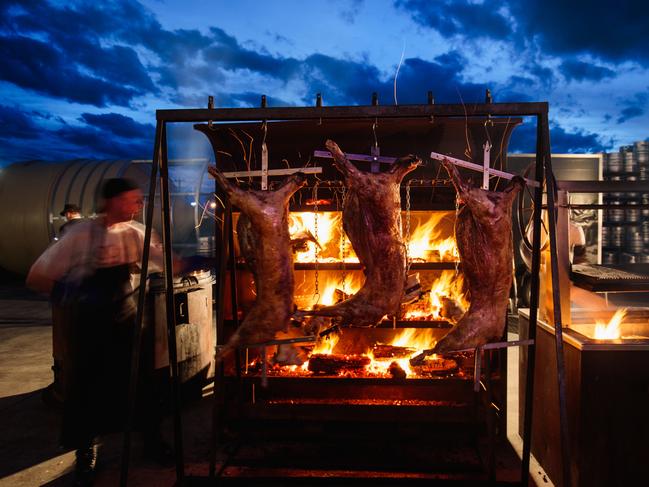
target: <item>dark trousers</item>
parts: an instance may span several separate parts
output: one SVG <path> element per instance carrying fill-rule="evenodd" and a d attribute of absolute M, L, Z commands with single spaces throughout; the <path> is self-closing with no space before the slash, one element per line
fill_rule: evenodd
<path fill-rule="evenodd" d="M 69 299 L 66 308 L 67 322 L 66 327 L 67 353 L 66 362 L 69 368 L 69 379 L 65 396 L 61 440 L 65 447 L 78 449 L 87 447 L 96 436 L 111 432 L 121 431 L 126 423 L 129 404 L 128 399 L 135 321 L 134 307 L 130 295 L 124 298 L 123 291 L 128 274 L 123 268 L 112 268 L 98 272 L 79 295 L 78 300 Z M 162 416 L 160 391 L 152 377 L 152 342 L 145 333 L 141 346 L 136 406 L 137 427 L 150 435 L 157 435 Z"/>

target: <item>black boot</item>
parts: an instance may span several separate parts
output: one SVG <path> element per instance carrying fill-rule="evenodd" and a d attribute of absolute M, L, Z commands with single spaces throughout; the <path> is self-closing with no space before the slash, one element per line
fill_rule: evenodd
<path fill-rule="evenodd" d="M 89 444 L 76 450 L 75 454 L 76 458 L 75 469 L 75 481 L 76 485 L 86 487 L 92 485 L 94 481 L 98 450 L 97 444 L 92 440 Z"/>

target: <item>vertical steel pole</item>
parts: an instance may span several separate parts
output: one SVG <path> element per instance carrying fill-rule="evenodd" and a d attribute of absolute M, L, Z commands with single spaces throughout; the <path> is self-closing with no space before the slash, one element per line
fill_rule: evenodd
<path fill-rule="evenodd" d="M 495 482 L 496 478 L 495 456 L 496 440 L 496 436 L 495 411 L 492 405 L 493 401 L 492 384 L 491 378 L 492 372 L 492 350 L 484 350 L 484 368 L 485 372 L 484 389 L 485 399 L 484 404 L 487 423 L 488 441 L 487 469 L 488 475 L 489 482 Z"/>
<path fill-rule="evenodd" d="M 232 212 L 232 208 L 230 205 L 230 230 L 228 235 L 229 241 L 229 257 L 230 279 L 231 306 L 232 312 L 233 328 L 234 330 L 238 329 L 239 324 L 238 319 L 238 307 L 237 284 L 237 280 L 236 276 L 237 272 L 234 237 L 234 233 Z M 241 370 L 241 349 L 237 348 L 235 351 L 235 365 L 237 377 L 239 380 L 239 392 L 241 392 L 242 383 Z"/>
<path fill-rule="evenodd" d="M 172 246 L 171 215 L 167 152 L 166 123 L 162 122 L 160 170 L 160 192 L 162 211 L 162 236 L 164 252 L 164 269 L 166 289 L 166 308 L 168 348 L 172 391 L 174 407 L 173 415 L 174 423 L 174 441 L 176 460 L 176 469 L 177 485 L 182 486 L 184 482 L 184 465 L 182 437 L 182 426 L 176 338 L 176 326 L 175 317 L 173 259 Z"/>
<path fill-rule="evenodd" d="M 539 298 L 539 288 L 541 233 L 541 224 L 544 174 L 544 165 L 543 161 L 545 152 L 543 130 L 549 130 L 547 126 L 542 127 L 542 118 L 537 116 L 537 135 L 535 173 L 535 179 L 540 183 L 539 187 L 535 188 L 534 197 L 531 282 L 530 313 L 527 338 L 534 341 L 527 347 L 527 362 L 524 413 L 522 466 L 521 479 L 521 484 L 526 487 L 529 482 L 530 459 L 531 449 L 534 382 L 536 335 Z"/>
<path fill-rule="evenodd" d="M 558 382 L 560 433 L 562 460 L 563 487 L 571 487 L 570 466 L 569 433 L 568 428 L 566 394 L 566 384 L 562 330 L 561 299 L 556 228 L 556 183 L 552 170 L 549 140 L 549 129 L 544 134 L 545 152 L 544 150 L 548 201 L 548 212 L 551 260 L 552 284 L 556 357 Z M 547 114 L 545 114 L 543 123 L 547 126 Z"/>
<path fill-rule="evenodd" d="M 139 354 L 141 346 L 143 317 L 145 308 L 146 288 L 150 247 L 155 196 L 157 185 L 157 172 L 160 156 L 161 132 L 161 123 L 158 122 L 156 128 L 153 158 L 151 169 L 145 221 L 145 231 L 140 270 L 141 270 L 138 293 L 138 299 L 136 319 L 133 334 L 128 402 L 127 422 L 124 431 L 120 478 L 120 485 L 123 487 L 127 486 L 130 457 L 131 439 L 131 433 L 135 418 L 139 364 Z"/>
<path fill-rule="evenodd" d="M 225 290 L 227 266 L 230 240 L 229 236 L 232 232 L 232 219 L 231 205 L 229 199 L 224 198 L 225 206 L 223 214 L 221 241 L 221 250 L 219 262 L 219 275 L 218 288 L 219 294 L 217 306 L 216 324 L 217 332 L 217 351 L 218 345 L 223 343 L 224 331 L 224 318 Z M 219 430 L 221 426 L 220 417 L 220 412 L 222 405 L 224 381 L 224 364 L 221 362 L 216 362 L 213 389 L 212 432 L 211 434 L 209 474 L 210 478 L 214 478 L 216 473 L 216 455 Z M 236 269 L 231 269 L 230 272 L 235 272 Z M 232 313 L 236 313 L 235 309 Z"/>

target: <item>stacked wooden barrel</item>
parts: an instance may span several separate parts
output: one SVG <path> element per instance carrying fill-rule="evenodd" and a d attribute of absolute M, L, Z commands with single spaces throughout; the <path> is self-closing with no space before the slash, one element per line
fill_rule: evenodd
<path fill-rule="evenodd" d="M 604 195 L 605 201 L 610 207 L 604 212 L 604 225 L 602 229 L 602 260 L 604 264 L 649 263 L 649 208 L 640 208 L 644 204 L 649 204 L 649 193 L 623 192 L 614 192 Z M 605 154 L 604 161 L 604 179 L 614 181 L 649 181 L 649 141 L 639 141 L 632 145 L 620 147 L 619 151 Z"/>

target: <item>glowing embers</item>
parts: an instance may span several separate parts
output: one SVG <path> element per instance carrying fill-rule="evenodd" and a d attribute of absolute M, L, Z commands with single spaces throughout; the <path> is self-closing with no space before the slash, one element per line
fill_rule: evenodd
<path fill-rule="evenodd" d="M 447 320 L 453 322 L 457 322 L 468 308 L 469 304 L 464 288 L 464 281 L 462 275 L 451 270 L 441 271 L 438 277 L 426 283 L 427 276 L 423 276 L 422 283 L 422 288 L 426 289 L 430 288 L 430 291 L 426 291 L 419 300 L 404 307 L 404 319 L 409 320 Z"/>
<path fill-rule="evenodd" d="M 459 371 L 457 360 L 435 355 L 431 356 L 421 365 L 413 366 L 409 365 L 409 359 L 423 350 L 432 347 L 440 337 L 446 333 L 446 329 L 424 328 L 405 328 L 401 329 L 381 328 L 345 328 L 321 336 L 315 344 L 294 346 L 301 350 L 304 362 L 300 365 L 292 364 L 282 364 L 277 360 L 279 351 L 275 352 L 269 347 L 266 358 L 271 365 L 268 369 L 268 374 L 272 376 L 297 377 L 381 378 L 397 380 L 438 377 L 451 375 L 463 377 L 464 373 Z M 248 366 L 248 373 L 257 374 L 261 370 L 259 357 Z"/>
<path fill-rule="evenodd" d="M 626 308 L 622 308 L 617 310 L 611 319 L 608 323 L 604 323 L 598 320 L 596 322 L 594 333 L 594 338 L 598 340 L 606 340 L 619 339 L 621 336 L 621 325 L 626 313 Z"/>

